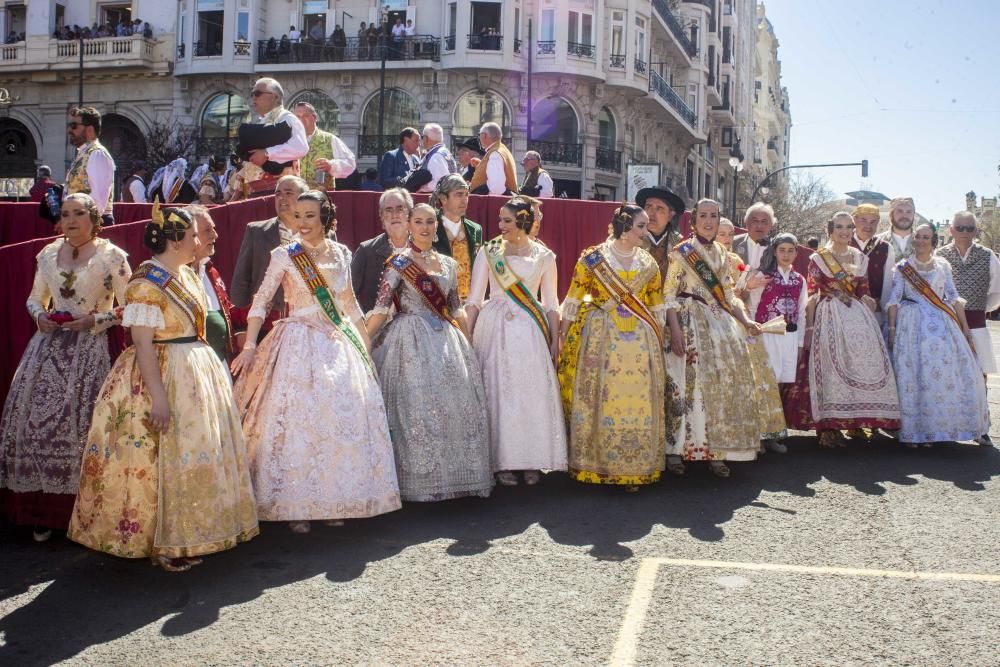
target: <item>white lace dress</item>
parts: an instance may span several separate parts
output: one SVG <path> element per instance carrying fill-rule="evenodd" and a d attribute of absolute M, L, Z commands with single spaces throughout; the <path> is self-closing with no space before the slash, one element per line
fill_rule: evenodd
<path fill-rule="evenodd" d="M 474 262 L 468 304 L 481 308 L 473 338 L 473 345 L 481 365 L 487 398 L 493 463 L 496 471 L 521 470 L 566 470 L 567 444 L 559 386 L 545 336 L 532 317 L 505 292 L 490 269 L 485 250 L 480 249 Z M 551 250 L 533 241 L 526 256 L 511 255 L 506 258 L 508 268 L 516 274 L 531 294 L 537 295 L 541 287 L 541 305 L 546 314 L 558 310 L 556 255 Z M 483 305 L 488 284 L 491 299 Z"/>
<path fill-rule="evenodd" d="M 241 410 L 260 520 L 283 521 L 359 518 L 381 514 L 400 508 L 401 504 L 386 413 L 379 384 L 359 350 L 329 319 L 293 264 L 284 245 L 272 251 L 270 263 L 248 315 L 263 318 L 269 302 L 280 285 L 292 313 L 278 322 L 259 346 L 253 365 L 237 379 L 235 394 Z M 357 330 L 362 316 L 350 283 L 351 252 L 343 245 L 326 240 L 326 251 L 315 261 L 328 284 L 342 318 Z"/>

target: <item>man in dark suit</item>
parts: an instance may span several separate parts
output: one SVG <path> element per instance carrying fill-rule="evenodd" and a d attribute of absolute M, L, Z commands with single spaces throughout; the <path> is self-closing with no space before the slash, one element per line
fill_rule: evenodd
<path fill-rule="evenodd" d="M 379 183 L 387 190 L 391 188 L 400 186 L 403 178 L 413 169 L 419 165 L 418 153 L 420 141 L 420 133 L 412 127 L 406 127 L 399 134 L 399 147 L 384 154 L 379 165 Z"/>
<path fill-rule="evenodd" d="M 275 202 L 276 216 L 268 220 L 249 223 L 246 228 L 234 270 L 230 293 L 231 300 L 236 309 L 248 310 L 256 293 L 260 286 L 270 261 L 270 254 L 276 248 L 289 242 L 297 229 L 293 213 L 297 197 L 308 189 L 306 182 L 297 176 L 287 175 L 278 179 L 275 192 Z M 269 314 L 261 333 L 270 329 L 271 322 L 281 316 L 284 309 L 283 293 L 279 288 L 271 302 Z M 242 349 L 244 331 L 237 331 L 237 349 Z"/>
<path fill-rule="evenodd" d="M 386 260 L 396 252 L 407 248 L 409 243 L 408 220 L 413 203 L 410 193 L 402 188 L 394 188 L 384 192 L 379 199 L 379 215 L 385 232 L 360 244 L 352 259 L 351 270 L 353 287 L 358 301 L 365 314 L 374 308 Z"/>
<path fill-rule="evenodd" d="M 463 301 L 468 297 L 471 281 L 471 270 L 479 249 L 483 244 L 483 234 L 481 226 L 465 217 L 469 199 L 469 185 L 460 174 L 449 174 L 441 179 L 431 197 L 431 204 L 438 209 L 438 221 L 437 238 L 434 244 L 434 249 L 455 259 L 459 266 L 458 283 L 459 296 Z"/>

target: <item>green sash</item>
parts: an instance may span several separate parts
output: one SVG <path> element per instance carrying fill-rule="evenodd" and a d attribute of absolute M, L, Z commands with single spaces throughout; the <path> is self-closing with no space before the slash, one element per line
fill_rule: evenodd
<path fill-rule="evenodd" d="M 544 335 L 547 343 L 551 343 L 551 334 L 548 322 L 543 309 L 535 297 L 528 289 L 513 270 L 507 265 L 504 255 L 504 240 L 497 238 L 487 242 L 484 246 L 484 252 L 489 260 L 488 264 L 495 278 L 511 299 L 528 313 Z"/>
<path fill-rule="evenodd" d="M 301 243 L 296 241 L 286 247 L 287 252 L 293 264 L 327 316 L 331 321 L 347 338 L 355 347 L 372 373 L 374 377 L 378 377 L 376 370 L 364 344 L 352 327 L 350 323 L 342 318 L 336 307 L 334 299 L 322 274 L 308 255 Z"/>
<path fill-rule="evenodd" d="M 707 290 L 711 293 L 718 304 L 725 312 L 738 319 L 730 303 L 726 300 L 724 288 L 715 273 L 698 251 L 693 242 L 689 240 L 679 244 L 676 248 L 688 265 L 692 268 Z"/>

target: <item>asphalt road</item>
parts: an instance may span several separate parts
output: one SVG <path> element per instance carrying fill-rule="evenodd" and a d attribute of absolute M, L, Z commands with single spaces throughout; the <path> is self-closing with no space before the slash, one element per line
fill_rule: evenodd
<path fill-rule="evenodd" d="M 338 528 L 316 526 L 310 535 L 293 535 L 284 524 L 263 524 L 263 534 L 250 543 L 211 558 L 187 574 L 168 574 L 142 561 L 125 561 L 90 552 L 59 537 L 37 546 L 26 533 L 5 531 L 0 544 L 0 664 L 186 665 L 193 664 L 386 664 L 897 665 L 1000 665 L 996 628 L 1000 626 L 1000 451 L 964 443 L 910 451 L 887 439 L 833 451 L 821 450 L 811 436 L 792 439 L 788 455 L 769 454 L 758 463 L 733 465 L 734 477 L 720 481 L 699 466 L 636 494 L 573 483 L 561 475 L 548 475 L 538 487 L 498 488 L 492 498 L 406 505 L 400 512 Z M 1000 378 L 991 378 L 993 421 L 1000 425 Z"/>

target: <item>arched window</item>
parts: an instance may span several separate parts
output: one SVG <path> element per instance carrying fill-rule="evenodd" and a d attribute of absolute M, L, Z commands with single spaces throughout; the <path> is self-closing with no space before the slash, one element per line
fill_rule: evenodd
<path fill-rule="evenodd" d="M 479 130 L 484 123 L 495 122 L 502 127 L 502 136 L 509 138 L 511 134 L 511 114 L 503 98 L 497 93 L 488 90 L 484 92 L 471 91 L 462 96 L 457 102 L 454 109 L 452 134 L 454 142 L 459 142 L 469 138 L 478 136 Z"/>
<path fill-rule="evenodd" d="M 614 150 L 616 146 L 617 138 L 616 124 L 614 118 L 606 107 L 601 109 L 598 116 L 599 146 L 609 150 Z"/>
<path fill-rule="evenodd" d="M 338 105 L 326 94 L 317 90 L 309 90 L 298 93 L 287 108 L 293 111 L 296 104 L 300 102 L 308 102 L 316 109 L 318 116 L 317 124 L 320 129 L 337 134 L 339 129 L 340 114 Z"/>
<path fill-rule="evenodd" d="M 378 137 L 380 100 L 377 93 L 368 102 L 362 115 L 362 130 L 359 142 L 359 156 L 368 155 L 376 155 L 398 147 L 398 134 L 405 127 L 409 126 L 420 130 L 420 116 L 419 107 L 415 99 L 406 91 L 396 88 L 385 89 L 383 128 L 382 137 Z"/>
<path fill-rule="evenodd" d="M 220 93 L 211 99 L 204 109 L 200 125 L 202 139 L 236 138 L 239 125 L 245 120 L 249 113 L 249 107 L 241 96 L 230 93 Z"/>
<path fill-rule="evenodd" d="M 20 122 L 11 118 L 0 118 L 0 178 L 30 178 L 35 177 L 37 153 L 35 142 L 29 130 Z"/>
<path fill-rule="evenodd" d="M 549 97 L 537 102 L 533 110 L 532 119 L 533 126 L 531 135 L 533 140 L 569 144 L 576 144 L 579 138 L 577 115 L 567 101 L 559 97 Z"/>

